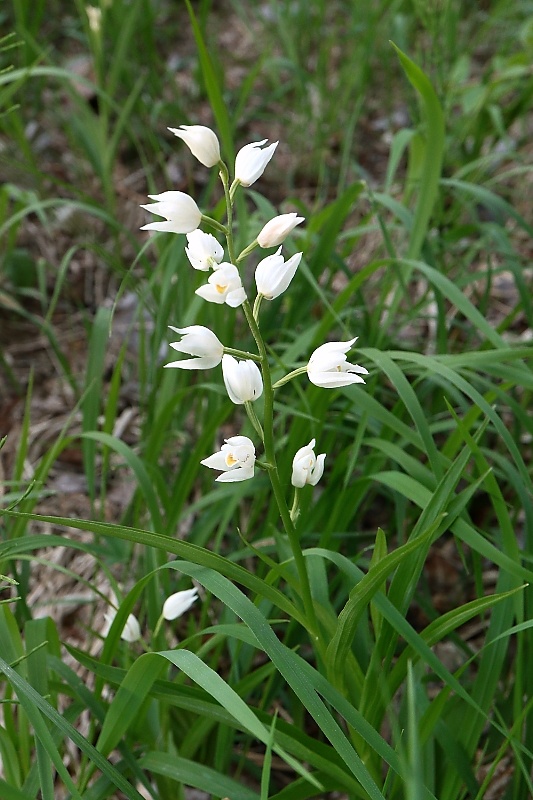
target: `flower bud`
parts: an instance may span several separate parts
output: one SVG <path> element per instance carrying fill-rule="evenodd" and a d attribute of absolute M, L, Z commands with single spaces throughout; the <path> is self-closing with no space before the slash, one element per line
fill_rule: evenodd
<path fill-rule="evenodd" d="M 162 611 L 163 618 L 170 621 L 178 618 L 184 614 L 194 603 L 198 599 L 197 588 L 179 591 L 171 595 L 165 600 Z"/>
<path fill-rule="evenodd" d="M 238 361 L 233 357 L 226 353 L 222 359 L 222 363 L 223 377 L 227 392 L 232 402 L 236 404 L 243 404 L 249 401 L 254 401 L 261 396 L 263 389 L 263 384 L 260 371 L 256 364 L 251 360 L 246 360 Z"/>
<path fill-rule="evenodd" d="M 178 129 L 168 128 L 173 134 L 184 141 L 189 148 L 192 154 L 204 165 L 209 168 L 217 164 L 221 159 L 219 142 L 215 133 L 209 127 L 198 125 L 181 125 Z"/>
<path fill-rule="evenodd" d="M 120 635 L 123 640 L 129 643 L 137 641 L 141 638 L 141 634 L 140 625 L 137 619 L 133 614 L 129 614 L 123 629 Z M 108 626 L 107 630 L 109 630 L 116 616 L 117 612 L 114 608 L 104 615 L 104 617 Z"/>
<path fill-rule="evenodd" d="M 258 142 L 251 143 L 243 147 L 237 154 L 235 164 L 235 180 L 245 187 L 252 185 L 263 173 L 266 166 L 272 157 L 278 143 L 276 142 L 263 149 L 260 147 L 267 142 L 267 138 Z"/>
<path fill-rule="evenodd" d="M 260 247 L 265 248 L 275 247 L 282 243 L 291 231 L 298 225 L 304 221 L 305 217 L 298 217 L 296 213 L 289 213 L 277 216 L 267 222 L 260 232 L 257 237 L 257 241 Z"/>

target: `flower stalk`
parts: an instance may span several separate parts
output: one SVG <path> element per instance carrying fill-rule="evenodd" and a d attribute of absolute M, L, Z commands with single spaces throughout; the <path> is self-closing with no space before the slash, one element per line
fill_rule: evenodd
<path fill-rule="evenodd" d="M 260 178 L 276 150 L 277 142 L 268 145 L 266 139 L 246 145 L 237 153 L 232 182 L 227 166 L 221 158 L 218 139 L 213 131 L 201 125 L 183 125 L 170 130 L 204 166 L 217 168 L 223 187 L 226 206 L 226 225 L 202 213 L 192 198 L 182 192 L 171 191 L 149 197 L 156 202 L 142 207 L 164 219 L 144 225 L 144 229 L 187 235 L 186 256 L 194 269 L 208 273 L 207 281 L 195 293 L 208 302 L 242 309 L 257 348 L 256 354 L 222 344 L 213 332 L 203 326 L 172 327 L 182 338 L 170 346 L 179 353 L 192 356 L 175 361 L 164 366 L 192 370 L 222 367 L 222 375 L 230 401 L 244 407 L 253 429 L 263 444 L 264 458 L 256 459 L 255 443 L 248 436 L 236 435 L 225 439 L 219 450 L 201 461 L 203 465 L 220 473 L 215 480 L 219 482 L 235 482 L 253 479 L 256 465 L 268 473 L 281 520 L 291 549 L 298 578 L 299 595 L 317 657 L 324 660 L 325 646 L 318 620 L 306 563 L 296 525 L 300 510 L 301 491 L 305 485 L 315 486 L 323 475 L 326 454 L 314 455 L 315 439 L 297 450 L 293 460 L 291 482 L 295 488 L 292 507 L 288 507 L 286 487 L 282 485 L 277 464 L 274 425 L 274 391 L 305 372 L 311 382 L 322 388 L 336 388 L 364 382 L 365 368 L 348 362 L 347 353 L 357 339 L 341 342 L 327 342 L 316 349 L 305 366 L 295 369 L 274 383 L 265 342 L 260 330 L 259 319 L 263 300 L 272 301 L 285 292 L 296 275 L 303 254 L 299 252 L 286 260 L 282 254 L 284 239 L 305 220 L 294 212 L 279 215 L 268 221 L 252 241 L 237 256 L 233 232 L 235 195 L 239 188 L 247 188 Z M 276 251 L 260 260 L 255 269 L 256 295 L 252 306 L 247 296 L 239 266 L 257 247 L 265 249 L 277 247 Z M 168 600 L 157 630 L 163 618 L 174 619 L 195 601 L 195 589 L 173 594 Z M 208 226 L 225 238 L 226 252 L 216 237 L 201 230 L 200 225 Z M 263 395 L 262 420 L 256 410 L 255 402 Z"/>
<path fill-rule="evenodd" d="M 273 420 L 274 414 L 274 393 L 266 348 L 264 341 L 248 300 L 242 306 L 246 318 L 257 345 L 261 361 L 264 391 L 264 401 L 263 440 L 266 459 L 271 466 L 268 472 L 276 502 L 285 531 L 287 535 L 297 570 L 301 591 L 301 596 L 306 616 L 315 645 L 322 651 L 321 638 L 305 560 L 298 535 L 290 512 L 287 505 L 277 466 L 274 438 Z"/>

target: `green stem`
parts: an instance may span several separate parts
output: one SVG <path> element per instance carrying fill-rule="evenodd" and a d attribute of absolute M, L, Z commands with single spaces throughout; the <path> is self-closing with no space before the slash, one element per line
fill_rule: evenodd
<path fill-rule="evenodd" d="M 263 295 L 259 293 L 256 297 L 253 308 L 253 316 L 257 323 L 258 321 L 260 308 L 264 295 Z"/>
<path fill-rule="evenodd" d="M 295 523 L 299 515 L 300 511 L 300 490 L 297 488 L 295 488 L 293 502 L 290 513 L 291 520 Z"/>
<path fill-rule="evenodd" d="M 252 360 L 259 363 L 261 362 L 261 358 L 256 354 L 250 353 L 247 351 L 243 351 L 239 349 L 224 346 L 224 353 L 237 357 L 244 359 Z"/>
<path fill-rule="evenodd" d="M 223 185 L 226 203 L 227 223 L 225 231 L 226 240 L 227 240 L 228 253 L 230 262 L 236 266 L 237 264 L 235 253 L 233 235 L 233 197 L 230 196 L 229 183 L 229 173 L 226 165 L 221 161 L 219 174 Z"/>
<path fill-rule="evenodd" d="M 248 256 L 251 252 L 259 246 L 257 240 L 254 240 L 251 244 L 246 247 L 239 255 L 237 258 L 237 263 L 238 263 Z"/>
<path fill-rule="evenodd" d="M 287 505 L 276 462 L 273 425 L 274 411 L 274 394 L 266 347 L 253 311 L 247 298 L 241 305 L 258 349 L 263 379 L 264 393 L 264 412 L 263 427 L 261 431 L 266 460 L 270 467 L 268 471 L 273 491 L 284 528 L 288 537 L 298 575 L 301 588 L 301 597 L 314 644 L 321 658 L 325 656 L 325 646 L 322 640 L 310 587 L 308 572 L 297 532 Z M 240 181 L 235 181 L 229 187 L 229 173 L 225 164 L 221 163 L 219 173 L 224 189 L 227 211 L 227 228 L 225 232 L 230 262 L 237 266 L 232 227 L 233 219 L 233 200 Z M 259 311 L 260 300 L 258 296 L 255 311 Z M 255 419 L 250 417 L 253 425 Z"/>
<path fill-rule="evenodd" d="M 299 368 L 289 373 L 285 376 L 279 380 L 273 385 L 273 389 L 279 388 L 291 380 L 299 375 L 303 374 L 307 372 L 307 365 Z"/>
<path fill-rule="evenodd" d="M 227 228 L 221 223 L 211 217 L 202 214 L 201 220 L 204 224 L 208 225 L 218 231 L 227 235 Z"/>
<path fill-rule="evenodd" d="M 156 624 L 153 634 L 152 633 L 152 638 L 155 639 L 159 633 L 160 630 L 162 626 L 164 619 L 163 614 L 161 614 Z"/>
<path fill-rule="evenodd" d="M 261 439 L 264 443 L 264 433 L 260 422 L 254 408 L 252 401 L 246 401 L 244 404 L 246 412 L 254 428 Z"/>
<path fill-rule="evenodd" d="M 257 323 L 253 315 L 250 303 L 246 299 L 242 307 L 261 356 L 261 365 L 263 377 L 264 393 L 264 419 L 263 424 L 265 457 L 267 461 L 272 467 L 268 472 L 274 494 L 283 525 L 287 534 L 298 574 L 304 608 L 314 642 L 320 653 L 324 649 L 322 644 L 304 556 L 300 544 L 300 540 L 287 505 L 277 466 L 275 451 L 273 423 L 273 415 L 274 395 L 266 348 Z"/>

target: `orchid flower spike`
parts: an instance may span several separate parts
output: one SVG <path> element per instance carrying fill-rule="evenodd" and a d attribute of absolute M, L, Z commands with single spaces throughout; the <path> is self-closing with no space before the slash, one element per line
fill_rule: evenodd
<path fill-rule="evenodd" d="M 232 264 L 224 262 L 212 273 L 208 279 L 208 283 L 200 287 L 196 290 L 196 294 L 208 301 L 219 304 L 225 303 L 234 308 L 240 306 L 246 299 L 246 294 L 244 290 L 238 269 Z"/>
<path fill-rule="evenodd" d="M 287 289 L 296 271 L 302 256 L 301 252 L 296 254 L 285 262 L 281 253 L 281 245 L 275 254 L 268 256 L 258 263 L 256 270 L 255 276 L 257 291 L 267 299 L 272 300 L 276 298 Z"/>
<path fill-rule="evenodd" d="M 278 144 L 277 141 L 262 150 L 261 147 L 269 140 L 265 139 L 258 142 L 253 142 L 241 148 L 237 154 L 235 164 L 235 180 L 245 187 L 249 187 L 262 175 Z"/>
<path fill-rule="evenodd" d="M 141 638 L 141 633 L 139 621 L 133 614 L 129 614 L 120 636 L 125 641 L 129 643 L 137 641 Z M 112 609 L 104 615 L 104 617 L 108 626 L 106 636 L 116 616 L 117 612 L 115 609 Z"/>
<path fill-rule="evenodd" d="M 224 252 L 223 248 L 213 235 L 197 229 L 187 234 L 187 245 L 185 251 L 188 259 L 194 269 L 204 271 L 209 271 L 209 269 L 217 269 L 224 256 Z"/>
<path fill-rule="evenodd" d="M 215 133 L 209 127 L 198 125 L 181 125 L 178 129 L 172 128 L 167 128 L 176 136 L 182 139 L 189 148 L 192 154 L 205 166 L 209 168 L 217 164 L 221 159 L 219 142 Z"/>
<path fill-rule="evenodd" d="M 218 452 L 201 461 L 201 464 L 210 468 L 223 471 L 216 479 L 217 482 L 238 482 L 254 477 L 255 457 L 255 448 L 253 443 L 247 436 L 235 436 L 227 439 Z"/>
<path fill-rule="evenodd" d="M 294 487 L 301 488 L 306 484 L 316 485 L 322 476 L 324 471 L 324 462 L 327 454 L 321 454 L 317 457 L 315 456 L 314 449 L 316 443 L 314 437 L 308 445 L 299 449 L 294 456 L 291 482 Z"/>
<path fill-rule="evenodd" d="M 257 400 L 261 395 L 263 391 L 263 383 L 260 371 L 256 364 L 251 360 L 245 360 L 239 361 L 230 355 L 226 353 L 222 358 L 222 367 L 224 383 L 229 396 L 232 402 L 240 405 L 246 402 Z"/>
<path fill-rule="evenodd" d="M 171 595 L 165 600 L 162 611 L 163 618 L 170 621 L 180 617 L 191 607 L 198 598 L 198 591 L 196 587 L 192 589 L 179 591 Z"/>
<path fill-rule="evenodd" d="M 182 336 L 181 342 L 170 342 L 170 347 L 179 352 L 197 357 L 196 358 L 173 361 L 163 366 L 167 368 L 174 367 L 184 369 L 210 369 L 221 363 L 224 347 L 214 333 L 206 327 L 199 325 L 195 325 L 180 329 L 171 325 L 169 328 Z"/>
<path fill-rule="evenodd" d="M 287 213 L 275 217 L 265 224 L 257 237 L 257 241 L 260 247 L 265 248 L 274 247 L 280 245 L 296 226 L 302 223 L 306 218 L 300 217 L 295 213 Z"/>
<path fill-rule="evenodd" d="M 359 337 L 355 338 L 346 342 L 329 342 L 322 345 L 313 352 L 307 366 L 308 377 L 313 384 L 323 388 L 334 388 L 346 386 L 355 383 L 366 383 L 360 375 L 368 375 L 368 370 L 361 366 L 348 363 L 345 355 Z"/>
<path fill-rule="evenodd" d="M 141 207 L 159 216 L 167 218 L 165 222 L 153 222 L 142 226 L 140 230 L 151 230 L 176 233 L 189 233 L 197 229 L 202 219 L 202 215 L 194 199 L 185 193 L 178 191 L 168 191 L 157 195 L 149 195 L 149 197 L 158 202 L 142 205 Z"/>

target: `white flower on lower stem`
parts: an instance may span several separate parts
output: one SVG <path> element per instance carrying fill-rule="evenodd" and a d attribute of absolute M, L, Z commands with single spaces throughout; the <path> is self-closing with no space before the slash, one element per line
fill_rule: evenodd
<path fill-rule="evenodd" d="M 171 595 L 165 600 L 162 611 L 163 618 L 170 621 L 178 618 L 186 612 L 194 603 L 198 598 L 198 591 L 196 587 L 192 589 L 179 591 Z"/>
<path fill-rule="evenodd" d="M 220 304 L 225 303 L 234 308 L 240 306 L 246 299 L 246 295 L 238 269 L 233 264 L 223 262 L 210 276 L 207 283 L 196 290 L 196 294 L 208 301 Z"/>
<path fill-rule="evenodd" d="M 216 479 L 217 482 L 238 482 L 254 477 L 255 457 L 255 448 L 253 443 L 247 436 L 235 436 L 227 439 L 218 452 L 201 461 L 201 464 L 210 468 L 223 471 Z"/>
<path fill-rule="evenodd" d="M 102 8 L 89 5 L 85 9 L 86 11 L 90 30 L 96 35 L 100 35 L 102 20 Z"/>
<path fill-rule="evenodd" d="M 275 254 L 268 256 L 260 261 L 256 268 L 255 275 L 255 279 L 258 293 L 262 295 L 268 300 L 272 300 L 276 298 L 287 289 L 294 275 L 301 260 L 302 254 L 301 252 L 294 255 L 285 262 L 281 252 L 282 247 L 280 246 Z"/>
<path fill-rule="evenodd" d="M 221 159 L 219 142 L 215 133 L 208 127 L 200 125 L 181 125 L 178 129 L 170 128 L 167 129 L 176 136 L 182 139 L 189 148 L 192 154 L 204 165 L 209 168 L 218 163 Z"/>
<path fill-rule="evenodd" d="M 121 639 L 129 643 L 137 641 L 141 638 L 141 633 L 139 621 L 137 619 L 133 614 L 129 614 L 121 634 Z M 104 634 L 106 636 L 116 616 L 117 612 L 114 608 L 103 616 L 104 617 L 108 626 Z"/>
<path fill-rule="evenodd" d="M 263 173 L 268 163 L 272 157 L 278 144 L 277 141 L 262 150 L 261 147 L 269 140 L 265 139 L 258 142 L 253 142 L 241 148 L 237 154 L 235 164 L 235 180 L 245 187 L 252 185 Z"/>
<path fill-rule="evenodd" d="M 346 342 L 329 342 L 316 349 L 311 356 L 307 366 L 308 377 L 313 384 L 323 388 L 334 388 L 341 387 L 356 383 L 366 383 L 360 375 L 368 375 L 368 370 L 363 367 L 347 362 L 346 354 L 358 337 Z"/>
<path fill-rule="evenodd" d="M 167 368 L 196 369 L 210 369 L 221 363 L 224 350 L 223 345 L 212 331 L 203 326 L 195 325 L 180 329 L 170 325 L 170 329 L 182 335 L 181 341 L 170 343 L 170 347 L 179 352 L 194 356 L 196 358 L 173 361 L 163 366 Z"/>
<path fill-rule="evenodd" d="M 153 222 L 142 226 L 141 230 L 151 230 L 178 233 L 190 233 L 199 227 L 202 218 L 202 214 L 193 198 L 181 191 L 169 191 L 156 195 L 148 196 L 157 202 L 140 206 L 159 216 L 167 218 L 165 222 Z"/>
<path fill-rule="evenodd" d="M 203 271 L 209 271 L 209 269 L 217 269 L 224 256 L 224 252 L 223 248 L 213 235 L 197 229 L 187 234 L 187 245 L 185 248 L 186 255 L 191 264 L 195 269 Z"/>
<path fill-rule="evenodd" d="M 321 454 L 317 457 L 315 456 L 314 449 L 316 443 L 314 437 L 309 444 L 299 449 L 294 456 L 291 482 L 294 487 L 301 488 L 306 484 L 316 485 L 322 476 L 324 471 L 324 463 L 326 454 Z"/>
<path fill-rule="evenodd" d="M 277 246 L 282 243 L 291 231 L 298 225 L 304 221 L 305 217 L 298 217 L 296 213 L 286 213 L 288 214 L 279 215 L 268 221 L 257 236 L 257 241 L 260 247 L 267 248 Z"/>
<path fill-rule="evenodd" d="M 222 358 L 222 367 L 224 383 L 229 396 L 232 402 L 236 404 L 243 404 L 246 402 L 257 400 L 261 395 L 263 390 L 263 383 L 260 370 L 252 360 L 243 360 L 239 361 L 230 355 L 226 353 Z"/>

